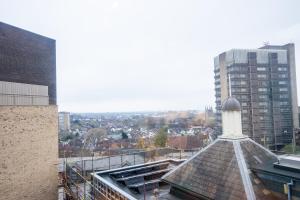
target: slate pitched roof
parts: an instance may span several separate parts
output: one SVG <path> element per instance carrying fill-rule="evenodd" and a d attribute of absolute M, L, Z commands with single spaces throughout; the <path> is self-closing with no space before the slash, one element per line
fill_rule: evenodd
<path fill-rule="evenodd" d="M 213 143 L 185 162 L 161 178 L 173 187 L 183 190 L 199 198 L 222 200 L 228 199 L 232 200 L 255 199 L 276 199 L 263 185 L 261 181 L 250 170 L 251 167 L 261 163 L 274 162 L 277 160 L 277 156 L 248 138 L 240 139 L 223 139 L 219 138 Z"/>
<path fill-rule="evenodd" d="M 259 164 L 265 163 L 263 164 L 273 163 L 277 161 L 278 159 L 276 155 L 265 148 L 259 144 L 250 139 L 246 140 L 243 140 L 239 143 L 241 143 L 241 147 L 247 163 L 250 168 L 251 168 Z"/>

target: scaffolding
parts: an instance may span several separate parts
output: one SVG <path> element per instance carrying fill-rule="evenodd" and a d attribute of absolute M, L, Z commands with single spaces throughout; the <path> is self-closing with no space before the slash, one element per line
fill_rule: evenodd
<path fill-rule="evenodd" d="M 90 174 L 94 172 L 101 171 L 129 166 L 167 159 L 186 159 L 192 156 L 201 149 L 195 149 L 183 150 L 168 148 L 162 148 L 153 150 L 127 154 L 123 154 L 99 158 L 81 159 L 80 161 L 70 162 L 65 157 L 63 164 L 63 170 L 59 173 L 60 181 L 60 185 L 63 190 L 63 200 L 100 200 L 104 199 L 127 200 L 126 194 L 117 193 L 113 190 L 107 185 L 102 185 L 101 188 L 94 186 L 92 178 Z"/>

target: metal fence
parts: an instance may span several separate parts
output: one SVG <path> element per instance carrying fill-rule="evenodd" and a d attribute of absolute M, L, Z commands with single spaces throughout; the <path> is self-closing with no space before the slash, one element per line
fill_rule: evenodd
<path fill-rule="evenodd" d="M 171 158 L 176 159 L 185 159 L 193 155 L 201 149 L 191 149 L 183 150 L 168 148 L 161 148 L 147 151 L 143 151 L 134 153 L 123 154 L 110 156 L 101 157 L 95 158 L 97 157 L 81 158 L 80 160 L 73 163 L 72 164 L 76 169 L 80 171 L 82 175 L 87 176 L 91 172 L 95 171 L 99 171 L 118 168 L 132 165 L 141 164 L 154 161 Z"/>

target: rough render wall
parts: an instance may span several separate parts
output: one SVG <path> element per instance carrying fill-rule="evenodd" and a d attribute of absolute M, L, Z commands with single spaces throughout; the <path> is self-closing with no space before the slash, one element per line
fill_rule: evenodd
<path fill-rule="evenodd" d="M 57 106 L 0 106 L 0 200 L 48 200 L 57 199 L 57 173 L 58 151 L 58 129 Z"/>
<path fill-rule="evenodd" d="M 220 58 L 219 62 L 220 64 L 219 63 L 220 69 L 220 76 L 221 92 L 221 105 L 228 97 L 228 89 L 227 78 L 227 74 L 226 57 L 226 53 L 222 53 L 224 54 L 221 54 L 219 60 Z"/>
<path fill-rule="evenodd" d="M 288 44 L 287 46 L 289 53 L 290 74 L 290 80 L 292 96 L 292 107 L 293 123 L 293 127 L 295 128 L 299 128 L 299 124 L 298 107 L 298 103 L 297 86 L 296 69 L 295 52 L 295 48 L 294 44 Z"/>

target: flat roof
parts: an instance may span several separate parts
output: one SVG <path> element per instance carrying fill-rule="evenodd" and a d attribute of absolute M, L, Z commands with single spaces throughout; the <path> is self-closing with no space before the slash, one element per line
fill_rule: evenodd
<path fill-rule="evenodd" d="M 119 175 L 123 173 L 129 173 L 137 170 L 149 169 L 149 167 L 156 167 L 160 165 L 164 165 L 167 163 L 168 165 L 166 169 L 170 170 L 177 166 L 185 160 L 169 159 L 164 160 L 159 161 L 142 164 L 135 165 L 121 168 L 108 170 L 100 172 L 92 173 L 92 176 L 103 182 L 110 187 L 128 198 L 133 200 L 138 199 L 143 199 L 145 194 L 136 192 L 128 187 L 126 184 L 122 184 L 116 180 L 122 181 L 123 179 L 114 178 L 112 175 Z M 165 183 L 163 184 L 158 184 L 159 186 L 158 188 L 154 188 L 146 191 L 146 199 L 150 199 L 154 197 L 153 189 L 159 189 L 159 194 L 160 198 L 174 200 L 182 200 L 169 193 L 171 186 Z M 155 177 L 155 181 L 161 182 L 161 177 Z M 151 175 L 151 171 L 145 174 L 144 172 L 145 176 Z M 134 184 L 141 184 L 144 182 L 138 182 Z M 138 178 L 142 175 L 136 175 L 136 178 Z M 127 176 L 134 179 L 134 176 Z M 152 172 L 158 172 L 160 170 L 154 171 Z M 152 181 L 147 180 L 150 182 Z"/>
<path fill-rule="evenodd" d="M 276 166 L 276 163 L 275 163 L 273 164 L 271 164 L 259 165 L 255 167 L 254 167 L 251 169 L 258 172 L 262 172 L 272 174 L 278 176 L 291 178 L 300 180 L 300 173 L 295 171 L 287 169 L 289 168 L 288 166 L 286 167 L 283 165 L 278 164 L 282 167 L 274 167 L 274 165 L 275 164 Z"/>

